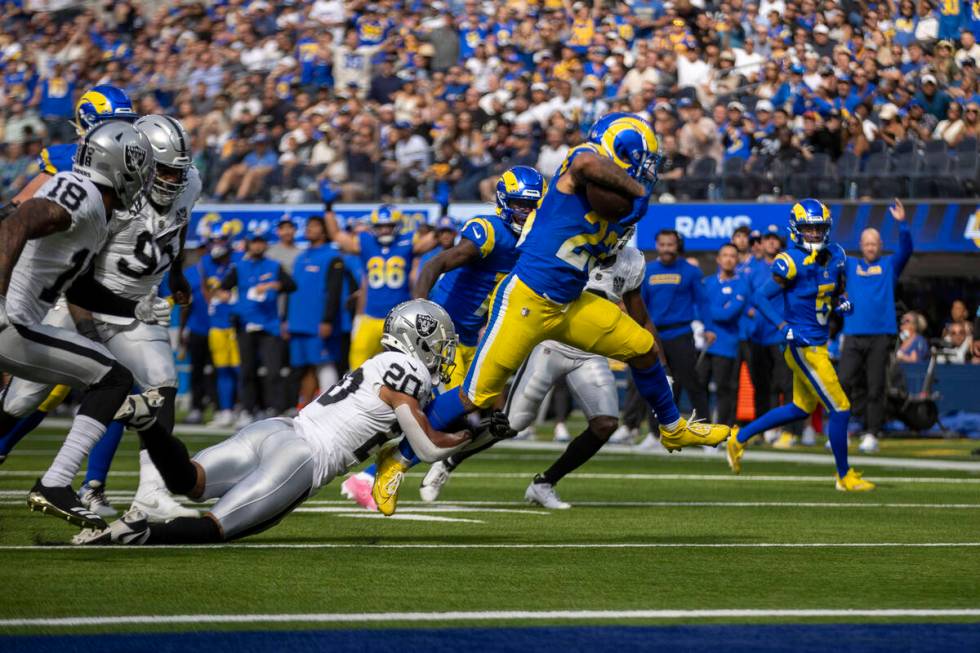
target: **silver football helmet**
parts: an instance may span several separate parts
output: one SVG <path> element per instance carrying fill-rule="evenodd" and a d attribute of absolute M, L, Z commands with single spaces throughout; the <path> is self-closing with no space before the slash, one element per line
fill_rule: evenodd
<path fill-rule="evenodd" d="M 453 323 L 445 309 L 431 301 L 424 299 L 414 299 L 400 304 L 393 308 L 386 317 L 381 343 L 386 349 L 399 351 L 416 358 L 429 370 L 435 383 L 437 379 L 443 383 L 448 383 L 455 365 L 455 354 L 457 343 L 457 337 Z"/>
<path fill-rule="evenodd" d="M 135 122 L 134 126 L 149 138 L 155 167 L 154 179 L 149 194 L 150 199 L 157 205 L 163 207 L 169 207 L 188 184 L 188 172 L 192 165 L 190 139 L 180 122 L 169 116 L 153 114 L 142 117 Z"/>
<path fill-rule="evenodd" d="M 122 205 L 122 211 L 116 212 L 116 217 L 132 217 L 138 214 L 145 202 L 147 191 L 153 180 L 153 168 L 152 148 L 148 138 L 131 124 L 123 121 L 107 121 L 95 126 L 80 139 L 74 158 L 73 171 L 87 177 L 94 183 L 114 190 Z"/>

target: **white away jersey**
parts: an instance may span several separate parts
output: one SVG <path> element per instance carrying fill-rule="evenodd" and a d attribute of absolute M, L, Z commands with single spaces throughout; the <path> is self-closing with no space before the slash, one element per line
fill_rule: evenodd
<path fill-rule="evenodd" d="M 108 223 L 101 192 L 90 180 L 79 174 L 60 171 L 40 187 L 33 197 L 49 200 L 64 208 L 71 215 L 71 225 L 68 230 L 28 241 L 13 269 L 7 295 L 7 313 L 12 322 L 28 325 L 40 323 L 59 296 L 69 287 L 74 279 L 89 266 L 93 258 L 103 247 L 109 235 Z"/>
<path fill-rule="evenodd" d="M 337 383 L 304 408 L 294 420 L 298 431 L 311 445 L 316 455 L 315 477 L 318 488 L 349 467 L 368 458 L 377 448 L 393 437 L 391 431 L 397 420 L 393 408 L 380 399 L 379 393 L 382 386 L 413 396 L 424 405 L 431 393 L 431 376 L 417 359 L 401 352 L 386 351 L 371 358 L 359 368 L 349 372 Z"/>
<path fill-rule="evenodd" d="M 644 280 L 646 262 L 642 252 L 633 247 L 624 247 L 617 255 L 611 265 L 595 267 L 592 271 L 585 290 L 598 291 L 609 300 L 618 304 L 622 299 L 623 295 L 639 288 Z M 585 357 L 593 355 L 565 344 L 554 341 L 547 341 L 541 343 L 570 356 L 577 357 Z"/>
<path fill-rule="evenodd" d="M 96 281 L 114 293 L 127 299 L 137 300 L 149 293 L 154 285 L 158 285 L 178 254 L 180 246 L 180 231 L 187 224 L 192 210 L 200 196 L 202 185 L 197 169 L 192 166 L 188 172 L 188 183 L 166 213 L 160 213 L 148 200 L 137 216 L 128 220 L 111 222 L 112 233 L 105 247 L 95 260 L 94 276 Z M 112 321 L 111 316 L 100 316 L 108 321 Z"/>

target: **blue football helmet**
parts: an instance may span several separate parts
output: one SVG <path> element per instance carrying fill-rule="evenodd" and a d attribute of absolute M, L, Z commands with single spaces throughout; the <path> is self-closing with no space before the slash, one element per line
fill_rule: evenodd
<path fill-rule="evenodd" d="M 382 204 L 371 212 L 369 223 L 372 231 L 380 244 L 385 245 L 390 245 L 394 240 L 402 225 L 402 214 L 400 210 L 391 204 Z"/>
<path fill-rule="evenodd" d="M 808 198 L 795 203 L 790 211 L 789 224 L 789 230 L 790 240 L 799 248 L 808 252 L 815 252 L 820 250 L 830 243 L 830 235 L 833 222 L 829 208 L 824 204 L 816 199 Z"/>
<path fill-rule="evenodd" d="M 659 141 L 650 124 L 639 115 L 625 112 L 613 112 L 602 117 L 594 123 L 588 134 L 588 142 L 598 146 L 605 155 L 626 171 L 632 177 L 651 188 L 656 182 L 660 163 L 662 159 Z"/>
<path fill-rule="evenodd" d="M 538 206 L 545 193 L 545 183 L 541 174 L 532 167 L 519 165 L 506 170 L 498 180 L 496 187 L 496 196 L 497 214 L 504 219 L 515 233 L 520 233 L 528 217 Z"/>
<path fill-rule="evenodd" d="M 81 136 L 97 124 L 106 120 L 125 120 L 129 122 L 135 121 L 138 117 L 129 98 L 125 92 L 119 88 L 108 84 L 103 84 L 94 87 L 82 95 L 75 108 L 75 125 L 77 133 Z"/>

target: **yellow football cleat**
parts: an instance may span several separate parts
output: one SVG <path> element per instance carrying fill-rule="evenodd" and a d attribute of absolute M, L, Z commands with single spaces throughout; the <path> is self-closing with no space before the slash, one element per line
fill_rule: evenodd
<path fill-rule="evenodd" d="M 378 452 L 376 462 L 377 468 L 371 492 L 373 498 L 379 511 L 386 516 L 391 516 L 396 510 L 399 489 L 405 473 L 409 470 L 409 465 L 399 456 L 397 446 L 390 446 Z"/>
<path fill-rule="evenodd" d="M 682 418 L 675 430 L 669 431 L 660 425 L 661 444 L 669 451 L 679 450 L 685 446 L 716 446 L 730 436 L 730 427 L 723 425 L 705 423 L 696 419 L 693 411 L 689 420 Z"/>
<path fill-rule="evenodd" d="M 731 434 L 727 442 L 726 449 L 726 454 L 729 466 L 735 475 L 740 474 L 742 465 L 741 460 L 747 446 L 736 439 L 740 428 L 736 426 L 731 428 Z"/>
<path fill-rule="evenodd" d="M 835 474 L 836 484 L 837 491 L 852 492 L 861 492 L 874 490 L 876 486 L 875 484 L 862 478 L 861 473 L 851 468 L 843 478 Z"/>
<path fill-rule="evenodd" d="M 778 438 L 772 445 L 774 449 L 790 449 L 796 446 L 797 442 L 796 437 L 791 433 L 783 431 Z"/>

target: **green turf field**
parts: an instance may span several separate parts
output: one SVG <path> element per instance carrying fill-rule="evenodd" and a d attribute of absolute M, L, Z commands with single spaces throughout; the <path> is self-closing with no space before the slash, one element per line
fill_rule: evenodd
<path fill-rule="evenodd" d="M 57 430 L 48 428 L 25 440 L 0 469 L 0 614 L 0 632 L 8 634 L 220 629 L 358 627 L 481 624 L 743 622 L 980 620 L 980 464 L 969 454 L 976 442 L 886 443 L 879 457 L 919 455 L 913 462 L 932 461 L 937 469 L 854 464 L 880 486 L 873 494 L 847 495 L 834 491 L 831 463 L 814 464 L 758 447 L 747 451 L 743 477 L 730 476 L 722 454 L 640 455 L 621 448 L 602 454 L 558 486 L 574 509 L 555 513 L 525 505 L 522 494 L 533 473 L 545 469 L 558 454 L 545 443 L 515 443 L 469 460 L 452 478 L 439 504 L 421 504 L 416 490 L 422 473 L 409 475 L 395 519 L 370 514 L 341 499 L 337 480 L 271 531 L 224 548 L 74 548 L 65 546 L 76 529 L 64 522 L 26 510 L 24 496 L 61 442 Z M 107 486 L 118 509 L 127 506 L 137 482 L 134 438 L 126 436 Z M 193 435 L 184 439 L 194 451 L 218 440 L 217 436 Z M 99 625 L 84 625 L 84 617 L 140 617 L 134 624 L 111 619 Z M 822 610 L 857 610 L 852 614 L 823 614 Z M 736 616 L 719 612 L 730 609 L 754 611 Z M 161 616 L 186 615 L 166 623 Z M 936 615 L 907 611 L 942 610 Z M 28 621 L 60 618 L 67 622 Z"/>

